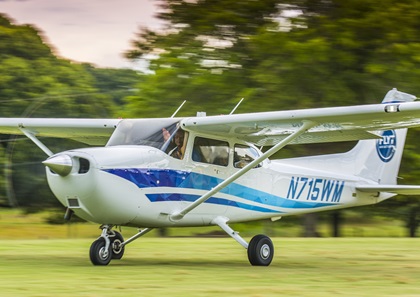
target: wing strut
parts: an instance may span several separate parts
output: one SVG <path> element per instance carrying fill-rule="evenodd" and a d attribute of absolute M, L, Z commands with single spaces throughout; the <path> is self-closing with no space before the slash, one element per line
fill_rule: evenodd
<path fill-rule="evenodd" d="M 213 195 L 221 190 L 240 177 L 263 161 L 278 151 L 298 137 L 317 124 L 311 121 L 302 121 L 302 126 L 298 130 L 291 134 L 271 148 L 259 157 L 255 159 L 243 168 L 235 173 L 212 189 L 205 194 L 200 197 L 195 201 L 180 211 L 173 213 L 169 216 L 169 219 L 174 222 L 181 220 L 185 215 L 207 200 Z"/>
<path fill-rule="evenodd" d="M 36 138 L 35 134 L 31 131 L 25 128 L 21 127 L 19 127 L 19 130 L 26 136 L 36 144 L 40 149 L 46 153 L 49 157 L 53 155 L 53 152 L 46 147 L 38 138 Z"/>

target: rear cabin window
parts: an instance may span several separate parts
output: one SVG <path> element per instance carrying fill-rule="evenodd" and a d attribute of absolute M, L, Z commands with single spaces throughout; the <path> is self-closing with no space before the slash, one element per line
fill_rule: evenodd
<path fill-rule="evenodd" d="M 229 146 L 228 142 L 206 138 L 200 137 L 196 137 L 194 141 L 193 149 L 192 154 L 192 161 L 198 162 L 217 165 L 222 166 L 227 166 L 229 159 Z"/>
<path fill-rule="evenodd" d="M 244 145 L 236 144 L 234 150 L 234 167 L 237 168 L 243 168 L 258 157 L 259 157 L 259 153 L 258 152 L 255 148 Z M 258 165 L 255 167 L 259 167 L 262 165 Z"/>

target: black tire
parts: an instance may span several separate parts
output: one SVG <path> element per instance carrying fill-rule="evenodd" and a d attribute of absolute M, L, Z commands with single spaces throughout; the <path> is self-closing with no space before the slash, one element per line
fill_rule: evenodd
<path fill-rule="evenodd" d="M 106 244 L 104 238 L 100 238 L 95 241 L 92 244 L 90 248 L 90 259 L 93 265 L 108 265 L 110 262 L 112 258 L 112 253 L 110 247 L 107 252 L 105 249 Z"/>
<path fill-rule="evenodd" d="M 272 242 L 270 238 L 264 235 L 255 235 L 251 240 L 248 246 L 247 252 L 249 261 L 251 265 L 258 266 L 266 266 L 270 265 L 274 255 L 274 247 Z"/>
<path fill-rule="evenodd" d="M 118 232 L 114 231 L 114 236 L 110 237 L 112 254 L 112 259 L 120 260 L 123 256 L 124 255 L 125 247 L 120 244 L 124 242 L 123 236 Z"/>

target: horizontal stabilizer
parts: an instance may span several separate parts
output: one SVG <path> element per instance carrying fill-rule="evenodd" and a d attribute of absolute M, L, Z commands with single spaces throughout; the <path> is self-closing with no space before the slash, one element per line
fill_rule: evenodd
<path fill-rule="evenodd" d="M 361 192 L 384 192 L 397 194 L 406 195 L 420 195 L 420 186 L 410 185 L 361 185 L 356 187 L 356 191 L 357 190 Z"/>

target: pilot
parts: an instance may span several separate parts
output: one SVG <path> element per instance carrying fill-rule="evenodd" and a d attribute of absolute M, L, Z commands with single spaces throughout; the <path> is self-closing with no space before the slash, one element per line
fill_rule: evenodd
<path fill-rule="evenodd" d="M 185 134 L 183 130 L 179 129 L 174 136 L 173 141 L 175 145 L 175 146 L 168 154 L 172 157 L 179 159 L 182 159 L 183 157 L 185 148 L 184 147 L 184 140 Z"/>

